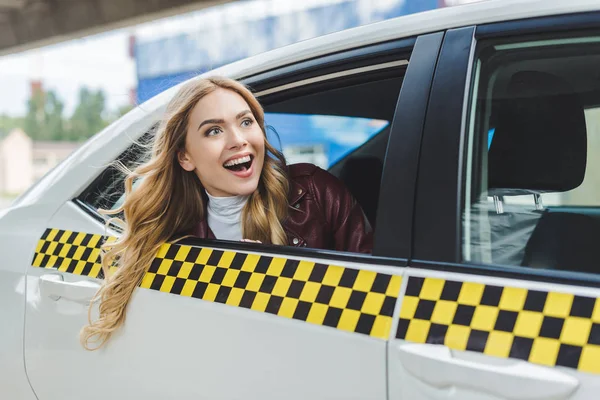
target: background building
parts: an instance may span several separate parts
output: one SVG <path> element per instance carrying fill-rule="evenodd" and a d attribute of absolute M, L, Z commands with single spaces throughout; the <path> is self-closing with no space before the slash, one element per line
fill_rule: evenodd
<path fill-rule="evenodd" d="M 29 187 L 33 182 L 33 159 L 32 140 L 20 129 L 16 129 L 8 133 L 0 134 L 0 194 L 9 195 L 20 193 Z"/>
<path fill-rule="evenodd" d="M 294 3 L 269 0 L 257 0 L 246 2 L 238 2 L 178 18 L 175 23 L 161 27 L 164 35 L 160 36 L 154 31 L 140 37 L 131 37 L 130 54 L 136 63 L 137 85 L 136 102 L 142 103 L 157 94 L 189 78 L 223 65 L 277 48 L 311 38 L 404 15 L 430 10 L 447 5 L 443 0 L 306 0 Z M 274 129 L 270 133 L 271 142 L 284 153 L 289 163 L 300 162 L 310 162 L 325 168 L 336 162 L 339 158 L 372 135 L 384 128 L 390 121 L 377 121 L 354 118 L 323 116 L 267 114 L 264 121 Z"/>
<path fill-rule="evenodd" d="M 78 147 L 81 143 L 62 141 L 34 141 L 21 129 L 15 129 L 9 132 L 0 133 L 0 207 L 16 195 L 21 193 L 56 165 L 62 161 Z"/>

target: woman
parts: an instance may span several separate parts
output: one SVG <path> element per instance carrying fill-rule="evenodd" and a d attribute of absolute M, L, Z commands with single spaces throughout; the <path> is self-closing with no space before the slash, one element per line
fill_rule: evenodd
<path fill-rule="evenodd" d="M 125 181 L 125 201 L 121 207 L 106 214 L 125 213 L 124 232 L 117 240 L 105 245 L 107 250 L 102 259 L 103 270 L 115 264 L 119 267 L 112 276 L 107 276 L 94 300 L 100 300 L 98 319 L 84 328 L 81 335 L 83 345 L 89 349 L 88 342 L 93 338 L 102 345 L 124 321 L 126 307 L 135 288 L 141 281 L 159 248 L 165 242 L 188 235 L 204 238 L 256 241 L 267 244 L 300 246 L 354 252 L 371 252 L 372 231 L 360 207 L 340 181 L 329 173 L 311 164 L 285 165 L 284 156 L 267 142 L 263 109 L 249 90 L 239 82 L 225 78 L 214 77 L 191 81 L 182 87 L 169 104 L 164 118 L 157 132 L 150 160 L 129 173 Z M 133 191 L 132 184 L 139 178 L 143 178 Z"/>

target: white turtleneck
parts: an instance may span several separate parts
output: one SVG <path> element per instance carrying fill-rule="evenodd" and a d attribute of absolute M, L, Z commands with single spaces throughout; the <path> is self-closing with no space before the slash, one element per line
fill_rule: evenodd
<path fill-rule="evenodd" d="M 209 199 L 207 207 L 207 223 L 217 239 L 230 240 L 237 241 L 242 240 L 241 219 L 242 210 L 249 196 L 214 197 L 206 192 Z"/>

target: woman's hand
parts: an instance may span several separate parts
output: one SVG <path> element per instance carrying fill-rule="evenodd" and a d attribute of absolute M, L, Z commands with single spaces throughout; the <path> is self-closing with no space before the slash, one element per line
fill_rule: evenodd
<path fill-rule="evenodd" d="M 245 239 L 241 239 L 242 242 L 245 242 L 258 243 L 262 244 L 262 242 L 257 240 Z"/>

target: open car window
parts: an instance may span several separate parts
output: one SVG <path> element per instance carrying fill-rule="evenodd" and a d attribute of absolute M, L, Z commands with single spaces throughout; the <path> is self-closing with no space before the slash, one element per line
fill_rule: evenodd
<path fill-rule="evenodd" d="M 380 77 L 371 76 L 337 87 L 318 87 L 308 92 L 304 87 L 301 95 L 287 94 L 274 101 L 270 97 L 264 101 L 267 136 L 271 144 L 283 153 L 288 164 L 301 163 L 311 163 L 329 171 L 343 181 L 362 207 L 369 222 L 375 227 L 380 185 L 391 122 L 402 82 L 405 66 L 385 71 Z M 100 175 L 78 199 L 93 215 L 102 218 L 97 209 L 115 209 L 121 206 L 124 200 L 124 174 L 116 168 L 110 167 Z M 144 160 L 155 134 L 154 130 L 145 135 L 120 156 L 119 161 L 131 169 Z"/>

